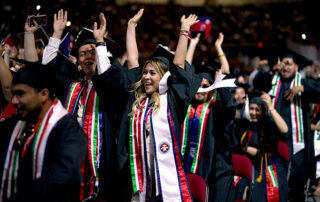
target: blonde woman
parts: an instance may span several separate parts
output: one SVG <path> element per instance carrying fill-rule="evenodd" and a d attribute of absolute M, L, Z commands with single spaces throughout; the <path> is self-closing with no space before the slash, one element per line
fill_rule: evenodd
<path fill-rule="evenodd" d="M 139 81 L 133 84 L 133 91 L 129 96 L 128 102 L 122 118 L 118 143 L 118 154 L 121 183 L 121 193 L 120 197 L 125 201 L 193 201 L 190 193 L 180 158 L 178 141 L 180 132 L 180 126 L 186 113 L 187 108 L 200 85 L 201 81 L 198 77 L 188 74 L 184 69 L 188 40 L 188 35 L 190 26 L 198 22 L 196 15 L 182 16 L 181 21 L 181 29 L 178 43 L 175 55 L 173 61 L 164 57 L 160 56 L 155 57 L 149 60 L 142 66 L 142 71 L 139 67 L 137 43 L 135 37 L 135 28 L 143 14 L 143 8 L 128 22 L 127 37 L 127 47 L 128 59 L 127 63 L 128 71 L 128 85 L 139 78 Z"/>

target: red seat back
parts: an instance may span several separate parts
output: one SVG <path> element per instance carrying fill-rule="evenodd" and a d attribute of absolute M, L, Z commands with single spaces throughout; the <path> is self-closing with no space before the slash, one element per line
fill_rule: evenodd
<path fill-rule="evenodd" d="M 186 177 L 188 182 L 191 193 L 194 200 L 194 201 L 201 202 L 205 202 L 206 200 L 206 183 L 204 179 L 200 176 L 196 174 L 190 173 L 186 173 Z"/>
<path fill-rule="evenodd" d="M 234 175 L 241 176 L 239 177 L 244 177 L 250 180 L 251 182 L 252 178 L 252 164 L 251 160 L 247 157 L 243 155 L 237 154 L 232 154 L 232 161 L 234 169 Z"/>
<path fill-rule="evenodd" d="M 289 148 L 287 144 L 283 141 L 279 141 L 278 144 L 277 148 L 279 156 L 286 161 L 289 162 L 290 160 Z"/>

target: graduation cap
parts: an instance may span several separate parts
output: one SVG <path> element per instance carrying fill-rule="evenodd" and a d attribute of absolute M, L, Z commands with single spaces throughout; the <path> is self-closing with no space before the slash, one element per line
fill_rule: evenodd
<path fill-rule="evenodd" d="M 288 56 L 292 58 L 298 66 L 300 70 L 307 66 L 312 65 L 312 61 L 300 54 L 294 51 L 287 48 L 282 48 L 284 49 L 280 49 L 277 56 L 273 59 L 274 63 L 276 63 L 278 59 L 279 56 L 281 60 L 282 59 L 285 57 L 289 57 Z"/>
<path fill-rule="evenodd" d="M 93 35 L 93 30 L 89 29 L 85 27 L 84 26 L 78 34 L 76 38 L 72 49 L 70 54 L 76 57 L 78 57 L 78 52 L 80 47 L 87 44 L 94 44 L 96 43 L 95 39 Z M 105 43 L 106 41 L 107 47 L 110 47 L 114 42 L 113 40 L 106 38 L 104 38 Z"/>
<path fill-rule="evenodd" d="M 158 59 L 165 63 L 168 66 L 170 66 L 171 63 L 173 63 L 174 55 L 172 52 L 170 52 L 168 48 L 160 44 L 158 44 L 156 48 L 156 50 L 154 54 L 154 59 Z"/>
<path fill-rule="evenodd" d="M 195 72 L 195 73 L 201 77 L 206 79 L 212 84 L 214 82 L 215 78 L 215 74 L 217 71 L 216 67 L 204 64 L 201 65 L 197 66 L 196 65 Z"/>
<path fill-rule="evenodd" d="M 195 24 L 190 27 L 191 35 L 193 37 L 194 37 L 198 34 L 196 33 L 202 33 L 201 36 L 204 36 L 205 40 L 206 39 L 210 37 L 210 35 L 212 24 L 212 18 L 206 17 L 202 18 L 198 18 L 199 22 Z"/>
<path fill-rule="evenodd" d="M 79 78 L 80 73 L 76 64 L 75 64 L 68 58 L 62 53 L 60 51 L 56 52 L 58 53 L 56 57 L 46 65 L 50 67 L 56 69 L 57 73 L 68 77 L 74 80 L 75 80 L 78 78 Z"/>

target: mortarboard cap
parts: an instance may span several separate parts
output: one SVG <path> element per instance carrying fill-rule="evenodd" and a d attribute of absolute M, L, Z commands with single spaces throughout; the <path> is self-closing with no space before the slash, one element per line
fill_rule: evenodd
<path fill-rule="evenodd" d="M 88 44 L 95 44 L 96 42 L 93 35 L 93 30 L 89 29 L 85 27 L 84 26 L 78 34 L 76 38 L 72 49 L 70 55 L 77 57 L 78 57 L 78 51 L 81 46 Z M 114 43 L 114 41 L 105 37 L 104 40 L 106 43 L 108 48 L 109 47 Z"/>
<path fill-rule="evenodd" d="M 203 64 L 202 65 L 196 66 L 195 71 L 196 74 L 203 78 L 208 79 L 211 84 L 213 83 L 215 79 L 215 75 L 217 71 L 217 70 L 214 66 Z"/>
<path fill-rule="evenodd" d="M 174 55 L 172 52 L 170 52 L 168 48 L 160 44 L 158 44 L 156 48 L 156 50 L 154 54 L 154 59 L 158 59 L 165 63 L 168 67 L 173 63 Z"/>

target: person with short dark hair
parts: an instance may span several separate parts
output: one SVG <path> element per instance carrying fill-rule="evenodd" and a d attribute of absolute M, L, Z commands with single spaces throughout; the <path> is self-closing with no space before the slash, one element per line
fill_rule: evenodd
<path fill-rule="evenodd" d="M 293 56 L 293 55 L 288 54 L 283 57 L 281 62 L 279 61 L 273 68 L 273 72 L 271 73 L 259 72 L 254 79 L 255 88 L 261 88 L 259 90 L 267 92 L 270 90 L 269 94 L 272 96 L 272 102 L 274 107 L 284 119 L 289 129 L 287 133 L 281 138 L 289 145 L 291 164 L 289 186 L 289 199 L 293 201 L 304 201 L 304 186 L 310 174 L 313 160 L 314 159 L 313 146 L 313 142 L 311 134 L 309 108 L 310 103 L 320 103 L 320 89 L 319 82 L 311 79 L 302 79 L 300 74 L 298 71 L 298 66 Z"/>
<path fill-rule="evenodd" d="M 0 122 L 0 127 L 2 140 L 0 153 L 1 163 L 1 182 L 0 201 L 79 201 L 79 194 L 81 181 L 81 167 L 87 148 L 87 141 L 86 136 L 77 122 L 70 116 L 61 103 L 55 96 L 53 87 L 55 82 L 47 68 L 35 63 L 26 63 L 25 67 L 19 70 L 12 79 L 12 102 L 17 110 L 17 114 Z"/>

